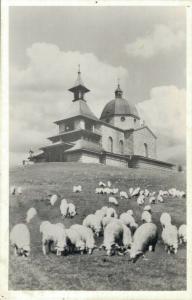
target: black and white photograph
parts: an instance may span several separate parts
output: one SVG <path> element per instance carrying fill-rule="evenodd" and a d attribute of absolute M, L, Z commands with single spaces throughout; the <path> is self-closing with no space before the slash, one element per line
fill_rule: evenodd
<path fill-rule="evenodd" d="M 187 130 L 187 6 L 181 5 L 150 5 L 100 5 L 97 1 L 89 5 L 32 5 L 9 5 L 8 10 L 8 66 L 9 96 L 8 102 L 9 134 L 9 177 L 7 202 L 8 208 L 8 291 L 157 291 L 177 292 L 187 291 L 187 248 L 188 244 L 187 221 Z"/>

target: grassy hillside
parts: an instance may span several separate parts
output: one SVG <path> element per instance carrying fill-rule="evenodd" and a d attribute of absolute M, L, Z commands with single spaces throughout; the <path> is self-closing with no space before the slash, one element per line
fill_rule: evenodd
<path fill-rule="evenodd" d="M 24 189 L 22 196 L 10 196 L 10 228 L 18 222 L 24 222 L 27 209 L 33 206 L 38 210 L 38 216 L 33 219 L 29 226 L 31 237 L 32 252 L 30 257 L 25 259 L 14 257 L 11 248 L 10 253 L 9 288 L 16 290 L 24 289 L 61 290 L 182 290 L 186 288 L 186 249 L 183 245 L 176 255 L 168 255 L 164 250 L 160 239 L 155 252 L 146 254 L 147 261 L 141 259 L 135 264 L 128 262 L 129 255 L 107 257 L 104 251 L 95 250 L 93 255 L 72 255 L 57 257 L 53 254 L 44 257 L 41 250 L 41 237 L 39 231 L 39 225 L 42 220 L 49 220 L 54 223 L 62 221 L 59 208 L 59 200 L 53 208 L 46 199 L 49 193 L 58 193 L 61 198 L 66 198 L 76 205 L 79 214 L 73 219 L 65 219 L 64 223 L 67 228 L 72 224 L 81 222 L 86 215 L 107 204 L 107 196 L 94 194 L 100 180 L 105 181 L 110 180 L 114 186 L 126 191 L 130 186 L 145 188 L 156 191 L 173 187 L 185 190 L 185 175 L 181 173 L 164 172 L 137 169 L 121 169 L 99 165 L 68 163 L 43 163 L 30 166 L 18 167 L 10 170 L 10 185 L 21 185 Z M 160 214 L 164 211 L 170 212 L 174 224 L 179 225 L 186 222 L 186 200 L 168 198 L 165 203 L 153 205 L 153 218 L 161 233 L 159 221 Z M 142 208 L 138 207 L 135 200 L 119 200 L 119 205 L 116 209 L 119 214 L 132 208 L 139 224 Z M 72 186 L 82 184 L 83 192 L 75 195 L 72 191 Z M 101 236 L 96 241 L 99 246 L 103 240 Z"/>

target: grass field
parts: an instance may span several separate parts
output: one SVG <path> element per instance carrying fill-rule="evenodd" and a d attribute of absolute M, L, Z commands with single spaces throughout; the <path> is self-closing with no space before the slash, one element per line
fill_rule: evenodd
<path fill-rule="evenodd" d="M 48 194 L 57 193 L 62 197 L 68 199 L 76 205 L 79 214 L 73 219 L 64 219 L 66 228 L 75 223 L 81 223 L 85 216 L 107 204 L 107 196 L 94 194 L 100 180 L 105 181 L 110 180 L 114 186 L 126 191 L 130 186 L 145 188 L 156 191 L 173 187 L 185 190 L 185 173 L 162 172 L 142 169 L 121 169 L 99 165 L 68 163 L 43 163 L 24 167 L 18 167 L 10 170 L 10 185 L 21 185 L 24 189 L 22 196 L 10 196 L 10 230 L 17 222 L 24 222 L 27 209 L 33 206 L 38 210 L 38 216 L 33 219 L 29 225 L 31 236 L 31 256 L 28 258 L 14 257 L 12 249 L 10 249 L 9 271 L 9 290 L 16 290 L 132 290 L 186 290 L 186 246 L 181 246 L 176 255 L 169 255 L 165 252 L 160 238 L 155 253 L 147 253 L 146 260 L 140 259 L 134 264 L 128 261 L 129 256 L 107 256 L 105 251 L 95 250 L 92 255 L 71 255 L 58 257 L 54 254 L 43 256 L 41 249 L 41 237 L 39 231 L 39 225 L 42 220 L 49 220 L 54 223 L 62 221 L 59 208 L 59 200 L 53 208 L 46 199 Z M 160 214 L 164 211 L 170 212 L 174 224 L 179 225 L 186 222 L 186 199 L 168 198 L 164 203 L 153 205 L 153 221 L 158 225 L 159 233 L 161 233 L 159 221 Z M 119 200 L 119 205 L 116 209 L 119 214 L 131 208 L 133 208 L 136 220 L 139 224 L 142 208 L 138 207 L 135 200 Z M 83 192 L 75 195 L 72 191 L 72 186 L 82 184 Z M 102 244 L 102 236 L 96 240 L 97 245 Z"/>

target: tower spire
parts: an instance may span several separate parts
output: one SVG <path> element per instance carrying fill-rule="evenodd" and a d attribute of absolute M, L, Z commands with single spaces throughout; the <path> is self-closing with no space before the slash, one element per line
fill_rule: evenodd
<path fill-rule="evenodd" d="M 85 102 L 84 95 L 84 94 L 90 91 L 90 90 L 85 87 L 81 77 L 80 64 L 78 66 L 78 72 L 77 79 L 76 79 L 74 87 L 70 88 L 69 91 L 70 91 L 74 94 L 74 98 L 73 101 L 82 100 L 84 100 Z"/>
<path fill-rule="evenodd" d="M 117 85 L 117 89 L 115 91 L 115 98 L 122 98 L 123 91 L 121 90 L 120 85 L 120 80 L 121 79 L 117 78 L 117 83 L 118 83 Z"/>

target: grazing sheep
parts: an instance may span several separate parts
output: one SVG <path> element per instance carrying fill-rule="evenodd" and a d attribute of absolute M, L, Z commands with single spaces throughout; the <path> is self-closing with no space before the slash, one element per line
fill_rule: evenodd
<path fill-rule="evenodd" d="M 101 181 L 99 183 L 100 188 L 101 187 L 106 187 L 106 184 Z"/>
<path fill-rule="evenodd" d="M 17 194 L 21 195 L 23 192 L 23 190 L 21 186 L 20 185 L 17 189 Z"/>
<path fill-rule="evenodd" d="M 186 243 L 187 241 L 187 229 L 186 224 L 183 224 L 179 227 L 178 232 L 179 244 Z"/>
<path fill-rule="evenodd" d="M 135 221 L 134 217 L 131 215 L 127 213 L 122 213 L 119 218 L 120 221 L 127 226 L 131 228 L 130 229 L 134 231 L 138 226 L 138 225 Z"/>
<path fill-rule="evenodd" d="M 163 203 L 164 201 L 164 200 L 161 194 L 158 194 L 157 198 L 157 202 Z"/>
<path fill-rule="evenodd" d="M 42 234 L 42 250 L 44 255 L 48 254 L 48 251 L 49 253 L 51 249 L 51 245 L 53 242 L 53 246 L 56 251 L 57 256 L 61 256 L 61 252 L 65 251 L 67 248 L 67 238 L 65 228 L 63 224 L 61 223 L 56 224 L 52 224 L 48 221 L 43 221 L 40 226 L 40 231 Z"/>
<path fill-rule="evenodd" d="M 120 191 L 120 198 L 129 199 L 129 197 L 127 193 L 128 192 L 122 191 Z"/>
<path fill-rule="evenodd" d="M 134 262 L 136 262 L 136 260 L 146 252 L 149 250 L 150 251 L 155 251 L 155 249 L 158 238 L 157 226 L 155 224 L 151 223 L 145 223 L 140 226 L 137 229 L 133 237 L 133 241 L 132 246 L 130 252 L 130 260 Z"/>
<path fill-rule="evenodd" d="M 83 223 L 83 226 L 87 227 L 91 229 L 92 229 L 96 236 L 99 236 L 101 234 L 102 230 L 101 218 L 100 217 L 93 214 L 91 214 L 84 218 L 82 225 Z"/>
<path fill-rule="evenodd" d="M 87 252 L 88 250 L 88 254 L 92 254 L 94 248 L 98 248 L 95 246 L 95 242 L 92 230 L 91 229 L 86 227 L 82 225 L 76 224 L 75 224 L 70 227 L 70 228 L 75 230 L 79 232 L 81 239 L 85 244 L 86 250 Z"/>
<path fill-rule="evenodd" d="M 82 186 L 80 185 L 76 186 L 73 186 L 73 192 L 76 193 L 80 193 L 82 190 Z"/>
<path fill-rule="evenodd" d="M 131 186 L 131 188 L 129 188 L 129 194 L 131 198 L 132 196 L 132 194 L 134 190 Z"/>
<path fill-rule="evenodd" d="M 33 208 L 31 208 L 27 211 L 26 222 L 28 223 L 33 219 L 36 214 L 37 216 L 37 212 L 36 209 L 32 207 Z"/>
<path fill-rule="evenodd" d="M 162 228 L 163 228 L 168 225 L 171 225 L 171 217 L 169 213 L 165 212 L 163 212 L 160 217 L 160 222 L 162 226 Z"/>
<path fill-rule="evenodd" d="M 111 194 L 114 195 L 118 193 L 119 189 L 117 188 L 112 188 L 111 190 Z"/>
<path fill-rule="evenodd" d="M 102 227 L 104 228 L 112 221 L 114 221 L 114 218 L 112 217 L 105 217 L 107 216 L 103 217 L 103 219 L 101 221 Z"/>
<path fill-rule="evenodd" d="M 143 211 L 143 212 L 141 216 L 141 221 L 144 223 L 152 223 L 152 216 L 150 212 L 148 211 Z"/>
<path fill-rule="evenodd" d="M 68 214 L 71 218 L 75 216 L 76 214 L 77 216 L 76 208 L 74 204 L 72 203 L 68 203 Z"/>
<path fill-rule="evenodd" d="M 114 220 L 116 221 L 112 221 L 105 227 L 104 232 L 104 239 L 103 243 L 100 247 L 101 250 L 102 248 L 106 249 L 107 253 L 108 256 L 113 254 L 115 250 L 116 249 L 118 248 L 119 250 L 120 246 L 118 245 L 122 244 L 123 234 L 123 227 L 121 222 L 118 222 L 118 220 Z"/>
<path fill-rule="evenodd" d="M 144 195 L 144 190 L 140 190 L 139 195 Z"/>
<path fill-rule="evenodd" d="M 70 229 L 66 229 L 67 243 L 69 249 L 69 253 L 74 253 L 72 252 L 79 251 L 82 255 L 86 247 L 85 242 L 81 240 L 81 236 L 79 232 L 79 231 L 76 230 L 72 228 L 68 228 Z"/>
<path fill-rule="evenodd" d="M 139 195 L 139 197 L 137 199 L 137 204 L 140 206 L 144 204 L 145 200 L 145 196 L 143 195 Z"/>
<path fill-rule="evenodd" d="M 138 188 L 135 188 L 132 194 L 132 197 L 137 196 L 138 196 L 140 191 L 140 187 L 136 187 Z"/>
<path fill-rule="evenodd" d="M 143 210 L 143 211 L 147 211 L 151 213 L 152 210 L 150 205 L 146 205 Z"/>
<path fill-rule="evenodd" d="M 127 210 L 127 214 L 131 215 L 132 217 L 133 215 L 133 211 L 134 210 L 131 209 Z"/>
<path fill-rule="evenodd" d="M 123 250 L 128 250 L 126 249 L 131 248 L 132 244 L 132 238 L 131 231 L 126 225 L 122 224 L 123 228 L 123 241 L 122 239 L 123 246 Z"/>
<path fill-rule="evenodd" d="M 103 187 L 103 193 L 108 195 L 111 194 L 111 189 L 109 187 L 105 187 L 104 189 Z"/>
<path fill-rule="evenodd" d="M 30 233 L 28 228 L 25 224 L 19 223 L 20 224 L 16 224 L 12 229 L 10 235 L 10 240 L 11 244 L 14 248 L 14 254 L 17 256 L 29 256 L 30 252 Z"/>
<path fill-rule="evenodd" d="M 144 196 L 147 197 L 149 196 L 149 191 L 150 190 L 146 189 L 144 191 Z"/>
<path fill-rule="evenodd" d="M 57 200 L 58 200 L 58 196 L 55 194 L 51 196 L 50 201 L 51 206 L 54 206 Z"/>
<path fill-rule="evenodd" d="M 164 227 L 162 233 L 162 239 L 164 243 L 165 247 L 165 251 L 169 252 L 168 253 L 168 254 L 172 253 L 176 254 L 177 253 L 178 245 L 178 234 L 177 227 L 173 225 L 169 224 Z"/>
<path fill-rule="evenodd" d="M 112 185 L 112 184 L 109 180 L 107 183 L 107 185 L 110 189 Z"/>
<path fill-rule="evenodd" d="M 61 202 L 60 207 L 60 211 L 63 218 L 67 217 L 68 213 L 68 204 L 66 199 L 62 199 Z"/>
<path fill-rule="evenodd" d="M 104 188 L 96 188 L 95 193 L 98 194 L 104 194 Z"/>
<path fill-rule="evenodd" d="M 107 210 L 107 214 L 106 215 L 107 217 L 111 217 L 118 218 L 118 216 L 115 209 L 111 207 L 110 206 Z"/>
<path fill-rule="evenodd" d="M 150 196 L 149 201 L 150 204 L 155 204 L 156 202 L 156 198 L 154 196 Z"/>
<path fill-rule="evenodd" d="M 115 197 L 111 197 L 110 195 L 108 202 L 114 204 L 115 205 L 119 205 L 119 204 L 116 198 Z"/>
<path fill-rule="evenodd" d="M 11 186 L 10 191 L 11 195 L 15 195 L 16 193 L 16 186 Z"/>

